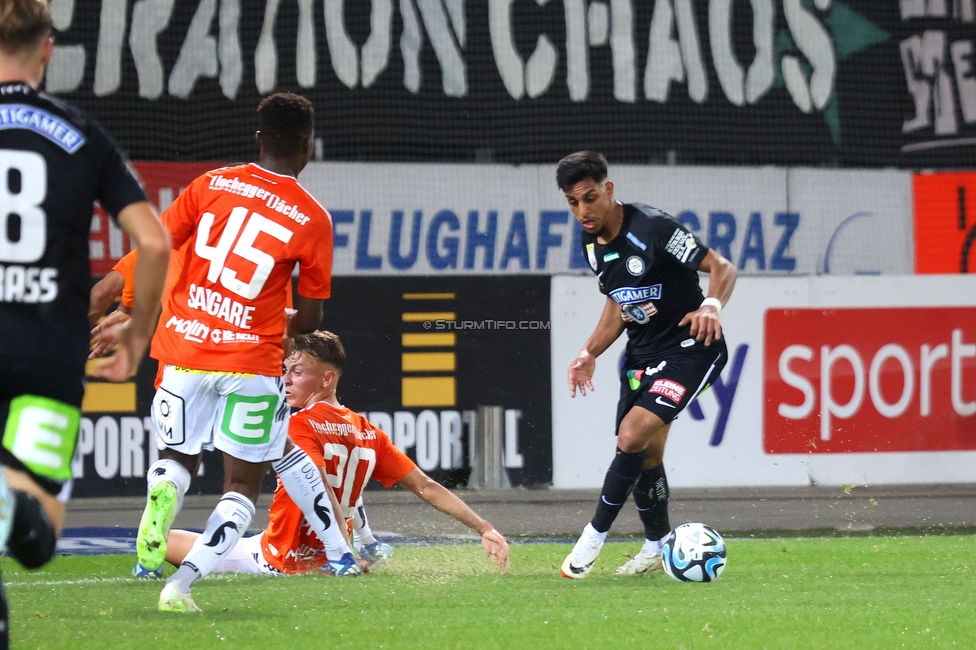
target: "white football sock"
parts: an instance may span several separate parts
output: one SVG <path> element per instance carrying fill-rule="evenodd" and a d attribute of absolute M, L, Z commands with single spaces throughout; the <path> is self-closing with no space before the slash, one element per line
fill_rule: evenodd
<path fill-rule="evenodd" d="M 147 472 L 147 495 L 160 481 L 168 481 L 176 487 L 178 496 L 177 509 L 177 514 L 182 506 L 184 497 L 190 486 L 191 476 L 187 469 L 180 463 L 171 459 L 159 459 L 150 466 Z"/>
<path fill-rule="evenodd" d="M 658 540 L 651 540 L 645 539 L 645 541 L 642 550 L 650 554 L 655 555 L 660 555 L 664 540 L 667 536 Z"/>
<path fill-rule="evenodd" d="M 584 528 L 583 533 L 588 536 L 601 542 L 605 542 L 607 537 L 608 531 L 600 532 L 593 527 L 591 523 L 588 523 Z"/>
<path fill-rule="evenodd" d="M 236 492 L 227 492 L 221 498 L 208 520 L 205 530 L 196 540 L 177 571 L 168 579 L 167 584 L 175 582 L 179 584 L 181 591 L 188 592 L 194 582 L 212 572 L 220 561 L 236 544 L 249 525 L 255 512 L 254 504 L 245 496 Z"/>
<path fill-rule="evenodd" d="M 323 482 L 318 468 L 305 451 L 295 446 L 288 454 L 272 465 L 291 499 L 301 509 L 306 521 L 323 545 L 328 559 L 337 559 L 346 553 L 352 552 L 343 532 L 343 527 L 333 512 L 332 504 Z"/>
<path fill-rule="evenodd" d="M 354 529 L 353 533 L 356 546 L 367 545 L 373 544 L 377 541 L 370 528 L 366 514 L 362 498 L 360 497 L 357 501 L 354 511 Z"/>

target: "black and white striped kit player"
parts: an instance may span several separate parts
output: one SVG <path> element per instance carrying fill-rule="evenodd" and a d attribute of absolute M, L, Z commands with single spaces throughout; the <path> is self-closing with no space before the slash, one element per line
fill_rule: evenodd
<path fill-rule="evenodd" d="M 718 376 L 728 357 L 719 315 L 732 292 L 737 274 L 732 264 L 702 242 L 670 215 L 644 204 L 617 202 L 604 155 L 584 150 L 566 157 L 557 164 L 556 180 L 583 231 L 581 251 L 598 280 L 601 293 L 607 297 L 595 328 L 569 367 L 567 376 L 571 398 L 592 390 L 596 361 L 626 330 L 628 341 L 620 369 L 620 391 L 616 421 L 617 449 L 606 474 L 596 512 L 560 569 L 563 576 L 580 580 L 591 571 L 611 525 L 631 494 L 645 528 L 645 544 L 632 559 L 616 570 L 622 575 L 660 570 L 662 541 L 671 529 L 668 516 L 669 489 L 662 459 L 671 423 L 688 403 Z M 699 285 L 698 271 L 709 273 L 709 296 L 705 298 Z"/>
<path fill-rule="evenodd" d="M 678 325 L 685 315 L 698 309 L 704 298 L 699 282 L 698 268 L 709 249 L 691 232 L 671 216 L 647 204 L 623 204 L 623 223 L 619 235 L 604 245 L 586 231 L 582 235 L 583 252 L 599 283 L 600 291 L 619 304 L 628 337 L 624 361 L 621 367 L 621 396 L 618 404 L 617 427 L 631 407 L 639 405 L 656 414 L 665 422 L 671 422 L 696 394 L 708 386 L 721 371 L 728 357 L 724 338 L 707 345 L 691 336 L 688 324 Z"/>
<path fill-rule="evenodd" d="M 129 169 L 121 152 L 104 130 L 76 107 L 37 91 L 54 50 L 53 21 L 47 0 L 3 0 L 0 4 L 0 426 L 4 430 L 0 450 L 0 545 L 23 566 L 34 569 L 51 560 L 71 489 L 72 461 L 77 443 L 89 338 L 89 237 L 94 203 L 98 200 L 141 249 L 136 275 L 139 281 L 129 322 L 122 326 L 115 355 L 93 371 L 100 377 L 119 382 L 134 373 L 148 343 L 169 257 L 169 240 L 137 178 Z M 0 587 L 0 649 L 9 644 L 6 602 Z"/>

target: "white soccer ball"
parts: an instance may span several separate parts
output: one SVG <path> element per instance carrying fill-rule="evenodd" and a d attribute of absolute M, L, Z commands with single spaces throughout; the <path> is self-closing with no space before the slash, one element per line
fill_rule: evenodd
<path fill-rule="evenodd" d="M 678 581 L 709 582 L 717 580 L 725 569 L 727 553 L 724 540 L 718 532 L 709 526 L 699 523 L 686 523 L 678 526 L 664 539 L 662 551 L 663 567 L 668 576 Z"/>

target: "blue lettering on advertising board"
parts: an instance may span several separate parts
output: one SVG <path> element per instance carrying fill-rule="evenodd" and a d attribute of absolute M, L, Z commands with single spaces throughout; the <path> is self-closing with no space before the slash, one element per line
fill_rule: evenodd
<path fill-rule="evenodd" d="M 388 215 L 371 210 L 331 209 L 338 271 L 455 273 L 461 270 L 471 272 L 532 272 L 555 273 L 590 269 L 582 251 L 582 229 L 569 210 L 551 210 L 502 212 L 496 209 L 459 211 L 445 208 L 434 212 L 417 209 L 394 209 Z M 774 212 L 771 223 L 758 211 L 738 216 L 728 211 L 710 211 L 704 219 L 694 212 L 686 210 L 678 213 L 676 219 L 715 250 L 746 272 L 794 272 L 798 261 L 789 253 L 792 240 L 800 225 L 800 213 Z"/>

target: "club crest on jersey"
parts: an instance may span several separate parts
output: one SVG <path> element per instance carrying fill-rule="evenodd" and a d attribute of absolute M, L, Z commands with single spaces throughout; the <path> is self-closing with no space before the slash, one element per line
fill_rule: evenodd
<path fill-rule="evenodd" d="M 666 251 L 683 263 L 687 262 L 690 258 L 692 254 L 697 248 L 697 243 L 693 235 L 679 228 L 674 231 L 666 246 Z"/>
<path fill-rule="evenodd" d="M 650 300 L 660 300 L 662 293 L 662 284 L 656 284 L 648 287 L 623 287 L 613 290 L 609 294 L 618 304 L 625 305 L 644 302 Z"/>
<path fill-rule="evenodd" d="M 589 264 L 594 271 L 598 270 L 597 269 L 597 260 L 595 252 L 595 244 L 591 243 L 586 245 L 586 249 L 587 257 Z"/>
<path fill-rule="evenodd" d="M 635 255 L 628 258 L 626 264 L 626 268 L 631 275 L 637 276 L 641 275 L 644 271 L 645 266 L 643 260 L 638 256 Z"/>
<path fill-rule="evenodd" d="M 653 302 L 649 301 L 641 304 L 622 305 L 622 319 L 626 322 L 634 322 L 641 325 L 649 322 L 651 317 L 657 313 L 657 309 Z"/>

